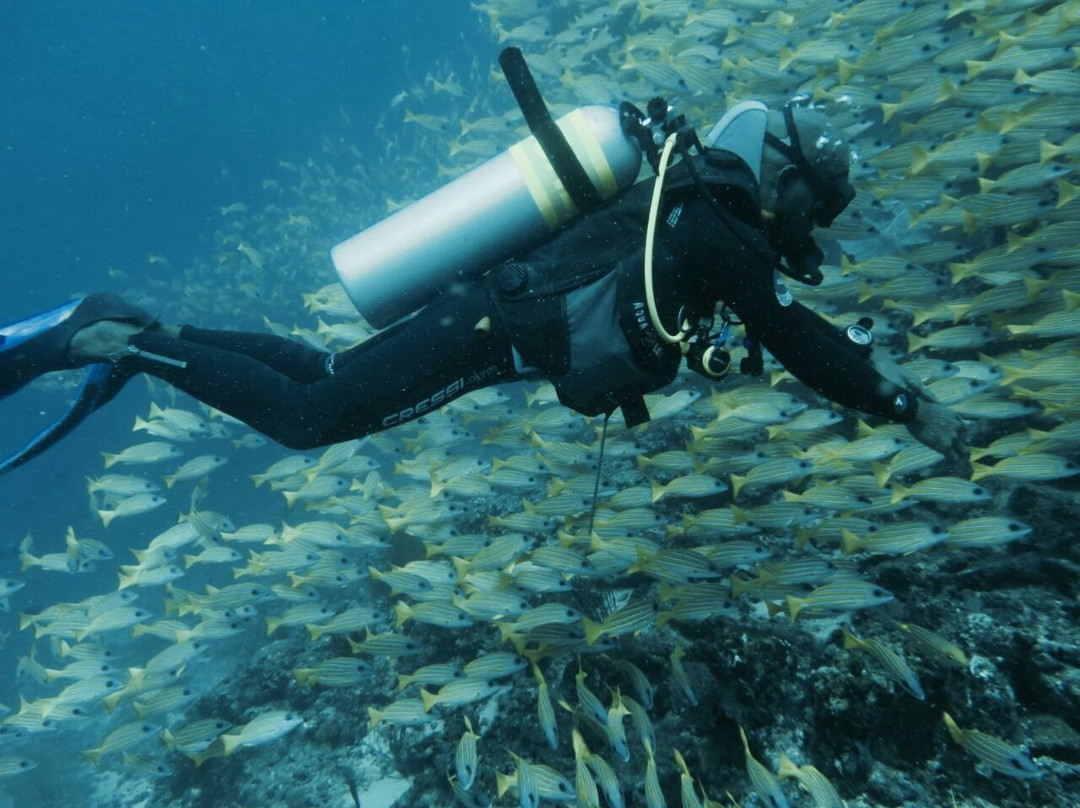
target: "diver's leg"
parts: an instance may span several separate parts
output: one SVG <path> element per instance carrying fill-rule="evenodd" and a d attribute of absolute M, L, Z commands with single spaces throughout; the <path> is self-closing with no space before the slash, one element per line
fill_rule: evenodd
<path fill-rule="evenodd" d="M 320 351 L 295 341 L 270 334 L 206 329 L 185 325 L 172 334 L 186 340 L 246 355 L 263 363 L 299 382 L 308 383 L 318 381 L 328 375 L 327 363 L 333 356 L 333 361 L 340 364 L 346 352 L 335 354 L 328 351 Z M 408 327 L 410 321 L 403 321 L 373 336 L 358 347 L 357 354 L 370 350 L 384 340 L 393 338 L 397 329 Z"/>
<path fill-rule="evenodd" d="M 439 299 L 414 318 L 398 325 L 403 331 L 399 334 L 390 328 L 353 349 L 335 356 L 333 379 L 320 383 L 344 391 L 352 391 L 353 399 L 336 413 L 338 433 L 346 437 L 377 432 L 420 417 L 471 391 L 521 378 L 514 365 L 512 345 L 507 335 L 493 324 L 488 314 L 493 310 L 483 289 L 474 289 L 462 295 Z"/>
<path fill-rule="evenodd" d="M 320 351 L 296 341 L 271 334 L 206 329 L 185 325 L 179 331 L 179 336 L 184 340 L 248 356 L 299 382 L 308 383 L 318 381 L 326 376 L 326 363 L 331 354 L 325 351 Z"/>
<path fill-rule="evenodd" d="M 254 359 L 297 382 L 309 383 L 321 380 L 328 375 L 327 363 L 334 357 L 339 361 L 344 354 L 336 355 L 329 351 L 320 351 L 297 341 L 271 334 L 200 328 L 189 325 L 177 327 L 156 322 L 153 327 L 169 336 L 239 354 Z M 70 354 L 90 360 L 99 360 L 121 353 L 134 335 L 140 332 L 141 328 L 125 323 L 108 320 L 98 322 L 79 331 L 72 339 L 70 345 Z M 373 337 L 362 345 L 365 350 L 394 333 L 393 327 Z"/>
<path fill-rule="evenodd" d="M 338 355 L 317 381 L 302 383 L 249 356 L 155 331 L 144 331 L 133 336 L 129 343 L 139 350 L 186 363 L 183 368 L 132 356 L 122 360 L 136 369 L 157 376 L 198 399 L 240 419 L 280 443 L 295 448 L 309 448 L 366 435 L 416 418 L 471 390 L 516 378 L 508 339 L 497 331 L 478 331 L 474 327 L 490 310 L 485 293 L 478 289 L 456 297 L 441 298 L 411 320 L 403 322 L 366 343 Z"/>

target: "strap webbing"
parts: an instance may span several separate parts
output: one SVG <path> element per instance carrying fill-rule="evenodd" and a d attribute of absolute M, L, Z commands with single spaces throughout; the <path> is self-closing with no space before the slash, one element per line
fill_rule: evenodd
<path fill-rule="evenodd" d="M 595 514 L 596 512 L 600 480 L 608 422 L 611 416 L 611 411 L 605 414 L 604 419 L 599 452 L 591 506 L 586 536 L 591 536 L 592 534 Z"/>
<path fill-rule="evenodd" d="M 538 142 L 556 174 L 580 212 L 584 214 L 596 209 L 602 204 L 602 199 L 561 131 L 552 118 L 529 70 L 521 50 L 515 47 L 507 47 L 500 53 L 499 62 L 530 130 Z"/>

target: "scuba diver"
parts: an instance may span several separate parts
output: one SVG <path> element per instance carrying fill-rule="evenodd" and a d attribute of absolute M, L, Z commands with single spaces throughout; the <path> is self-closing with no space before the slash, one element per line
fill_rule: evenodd
<path fill-rule="evenodd" d="M 918 380 L 873 348 L 867 320 L 840 330 L 795 300 L 783 277 L 820 283 L 823 255 L 812 238 L 813 227 L 828 227 L 855 196 L 849 180 L 850 149 L 821 111 L 790 104 L 773 111 L 758 102 L 745 102 L 730 110 L 691 155 L 685 145 L 697 137 L 672 130 L 661 157 L 648 130 L 639 134 L 658 177 L 642 181 L 562 229 L 544 244 L 486 268 L 476 277 L 447 283 L 426 307 L 348 351 L 330 354 L 272 335 L 169 325 L 111 295 L 95 294 L 0 330 L 0 398 L 46 372 L 89 365 L 91 369 L 70 413 L 0 467 L 3 472 L 40 452 L 113 395 L 134 375 L 148 372 L 290 448 L 306 449 L 368 435 L 417 418 L 474 389 L 515 380 L 545 378 L 552 382 L 562 403 L 586 415 L 608 415 L 621 407 L 628 426 L 648 420 L 643 394 L 663 388 L 674 379 L 684 358 L 690 368 L 714 380 L 724 376 L 731 361 L 722 346 L 730 323 L 745 326 L 749 352 L 740 369 L 760 374 L 762 347 L 803 383 L 835 403 L 908 426 L 915 439 L 957 461 L 965 453 L 959 418 L 933 398 Z M 661 121 L 664 110 L 650 103 L 650 120 Z M 722 337 L 712 336 L 718 310 Z M 673 148 L 684 158 L 668 166 Z"/>

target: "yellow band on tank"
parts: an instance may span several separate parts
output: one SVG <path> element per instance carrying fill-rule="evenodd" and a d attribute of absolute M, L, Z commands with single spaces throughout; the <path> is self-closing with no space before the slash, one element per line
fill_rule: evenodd
<path fill-rule="evenodd" d="M 561 119 L 558 123 L 567 140 L 601 197 L 607 199 L 618 193 L 619 189 L 616 179 L 601 145 L 590 127 L 582 110 L 576 109 Z"/>
<path fill-rule="evenodd" d="M 547 226 L 554 231 L 558 226 L 558 217 L 544 187 L 543 183 L 537 174 L 529 160 L 526 148 L 529 140 L 525 140 L 511 147 L 509 151 L 522 175 L 524 181 L 531 196 Z"/>
<path fill-rule="evenodd" d="M 509 151 L 520 171 L 527 188 L 543 219 L 551 230 L 556 230 L 577 213 L 576 207 L 552 168 L 535 137 L 530 137 L 511 147 Z"/>

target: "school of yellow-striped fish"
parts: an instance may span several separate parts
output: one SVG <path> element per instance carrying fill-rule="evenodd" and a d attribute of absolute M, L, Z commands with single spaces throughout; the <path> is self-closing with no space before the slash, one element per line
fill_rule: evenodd
<path fill-rule="evenodd" d="M 169 283 L 134 282 L 129 296 L 173 322 L 261 327 L 331 352 L 355 346 L 372 335 L 329 272 L 328 247 L 529 135 L 491 55 L 504 44 L 521 47 L 555 116 L 583 104 L 666 99 L 702 131 L 742 99 L 778 105 L 797 95 L 827 111 L 853 142 L 856 201 L 819 240 L 827 255 L 824 283 L 795 295 L 838 325 L 871 317 L 877 341 L 967 423 L 971 468 L 950 468 L 900 426 L 868 422 L 819 398 L 778 367 L 712 384 L 686 374 L 647 401 L 653 420 L 630 430 L 615 415 L 607 429 L 595 517 L 590 519 L 601 424 L 560 407 L 549 384 L 483 389 L 383 434 L 296 455 L 153 381 L 130 446 L 102 446 L 102 467 L 85 470 L 90 508 L 101 526 L 88 535 L 25 536 L 19 549 L 24 575 L 0 582 L 1 603 L 20 615 L 12 637 L 21 700 L 0 721 L 0 786 L 42 805 L 75 782 L 89 804 L 198 805 L 623 806 L 1075 806 L 1080 762 L 1079 576 L 1075 545 L 1080 402 L 1080 11 L 1079 0 L 483 0 L 472 5 L 493 46 L 465 75 L 447 69 L 395 95 L 370 130 L 353 124 L 305 162 L 280 162 L 255 198 L 222 204 L 216 254 L 172 270 Z M 96 572 L 112 579 L 96 595 L 27 613 L 19 602 L 40 577 Z M 39 756 L 44 743 L 75 750 L 62 767 Z M 130 551 L 109 547 L 117 530 L 138 538 Z M 238 487 L 262 508 L 229 509 Z"/>

